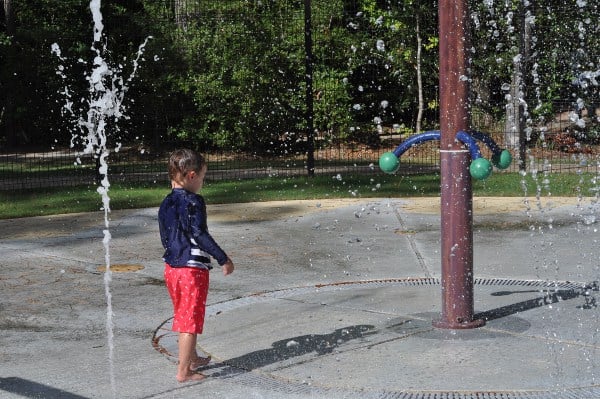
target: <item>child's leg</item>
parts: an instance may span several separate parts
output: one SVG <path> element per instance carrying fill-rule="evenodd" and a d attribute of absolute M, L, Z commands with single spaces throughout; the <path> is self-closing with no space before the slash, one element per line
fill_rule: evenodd
<path fill-rule="evenodd" d="M 189 308 L 188 315 L 185 319 L 189 324 L 185 327 L 190 331 L 194 331 L 198 334 L 201 334 L 203 328 L 205 313 L 205 309 L 209 283 L 209 274 L 208 270 L 202 269 L 197 269 L 192 271 L 192 277 L 189 281 L 191 282 L 190 286 L 195 288 L 187 296 L 189 299 L 188 304 Z M 210 357 L 199 357 L 194 346 L 194 349 L 191 354 L 190 369 L 193 371 L 209 363 L 211 359 Z"/>
<path fill-rule="evenodd" d="M 199 381 L 205 378 L 205 376 L 199 373 L 195 373 L 190 370 L 190 365 L 195 356 L 197 359 L 196 348 L 197 337 L 196 334 L 186 333 L 179 333 L 179 340 L 178 344 L 179 356 L 179 361 L 176 379 L 180 382 L 191 381 Z"/>
<path fill-rule="evenodd" d="M 181 382 L 193 380 L 199 380 L 206 378 L 201 374 L 192 372 L 194 370 L 208 363 L 210 358 L 200 358 L 196 351 L 197 334 L 201 333 L 204 321 L 206 300 L 209 280 L 208 270 L 189 268 L 173 268 L 167 265 L 165 269 L 165 281 L 174 306 L 173 331 L 179 331 L 179 362 L 177 376 L 177 380 Z"/>

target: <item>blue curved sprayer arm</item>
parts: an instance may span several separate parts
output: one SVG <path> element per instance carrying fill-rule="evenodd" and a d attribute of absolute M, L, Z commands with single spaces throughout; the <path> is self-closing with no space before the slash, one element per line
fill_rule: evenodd
<path fill-rule="evenodd" d="M 469 169 L 471 176 L 479 180 L 487 179 L 492 171 L 492 164 L 487 159 L 483 158 L 477 141 L 479 140 L 486 144 L 494 154 L 493 162 L 499 169 L 506 169 L 510 164 L 511 158 L 510 153 L 506 150 L 501 150 L 489 136 L 480 132 L 471 132 L 459 131 L 454 138 L 467 146 L 471 157 L 471 163 Z M 431 140 L 441 140 L 441 135 L 440 131 L 427 131 L 410 137 L 399 145 L 393 152 L 386 152 L 380 157 L 379 164 L 381 169 L 387 173 L 394 173 L 398 170 L 400 156 L 414 145 Z"/>
<path fill-rule="evenodd" d="M 398 158 L 405 152 L 413 146 L 421 143 L 426 141 L 435 140 L 440 140 L 441 135 L 440 131 L 426 131 L 426 132 L 416 135 L 410 137 L 406 140 L 401 143 L 393 152 Z"/>
<path fill-rule="evenodd" d="M 502 151 L 502 150 L 493 140 L 490 136 L 484 133 L 476 131 L 471 131 L 470 134 L 476 139 L 486 144 L 494 154 L 499 155 Z"/>
<path fill-rule="evenodd" d="M 473 136 L 463 131 L 459 131 L 456 135 L 456 139 L 467 145 L 470 152 L 471 158 L 473 160 L 477 159 L 482 157 L 479 147 L 476 141 Z"/>
<path fill-rule="evenodd" d="M 482 141 L 487 145 L 494 154 L 498 154 L 502 151 L 490 137 L 483 133 L 475 131 L 470 134 L 460 130 L 456 135 L 456 139 L 467 145 L 472 159 L 477 159 L 482 157 L 479 147 L 475 139 Z M 398 158 L 405 152 L 413 146 L 427 141 L 436 140 L 440 140 L 441 136 L 440 131 L 437 130 L 433 131 L 429 131 L 416 135 L 410 137 L 399 145 L 393 152 Z"/>

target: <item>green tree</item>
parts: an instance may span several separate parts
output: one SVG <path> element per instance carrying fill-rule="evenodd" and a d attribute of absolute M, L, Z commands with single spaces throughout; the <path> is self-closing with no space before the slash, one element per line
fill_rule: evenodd
<path fill-rule="evenodd" d="M 3 134 L 9 145 L 48 144 L 65 136 L 57 127 L 60 116 L 59 107 L 56 103 L 56 95 L 61 82 L 53 68 L 55 64 L 50 50 L 51 44 L 61 36 L 74 38 L 73 48 L 78 48 L 78 16 L 80 9 L 75 5 L 53 0 L 43 0 L 35 4 L 22 0 L 12 0 L 13 28 L 6 24 L 5 38 L 0 45 L 6 57 L 1 59 L 0 80 L 7 89 L 1 99 L 3 106 L 10 109 L 9 123 L 1 125 Z"/>
<path fill-rule="evenodd" d="M 200 2 L 198 17 L 188 21 L 185 30 L 179 29 L 172 36 L 185 62 L 187 70 L 174 78 L 182 91 L 192 97 L 196 111 L 172 132 L 178 138 L 197 140 L 214 146 L 249 149 L 255 151 L 267 149 L 276 136 L 286 132 L 295 133 L 303 112 L 297 106 L 301 75 L 297 73 L 301 64 L 301 47 L 290 41 L 289 33 L 297 27 L 298 19 L 292 17 L 299 9 L 269 2 L 252 4 L 234 1 L 230 2 Z M 291 40 L 300 41 L 302 36 L 297 34 Z"/>
<path fill-rule="evenodd" d="M 1 98 L 3 108 L 10 104 L 13 108 L 11 114 L 16 145 L 21 147 L 29 145 L 43 146 L 54 145 L 66 145 L 76 130 L 72 116 L 64 113 L 65 98 L 64 94 L 65 86 L 70 90 L 74 113 L 86 113 L 85 102 L 79 100 L 88 97 L 89 84 L 84 77 L 92 68 L 94 54 L 91 48 L 93 38 L 91 14 L 88 1 L 41 0 L 34 3 L 23 0 L 12 0 L 14 16 L 14 33 L 7 41 L 7 29 L 3 33 L 5 40 L 0 40 L 0 52 L 9 55 L 1 60 L 0 85 L 11 85 L 12 89 L 4 92 L 9 96 Z M 145 34 L 144 26 L 135 24 L 144 20 L 138 16 L 143 10 L 140 1 L 124 1 L 117 3 L 103 2 L 102 7 L 106 34 L 104 38 L 108 50 L 105 55 L 109 63 L 127 77 L 133 68 L 131 63 Z M 135 134 L 129 129 L 121 129 L 118 140 L 131 140 Z M 141 95 L 132 84 L 127 95 L 133 102 Z M 11 130 L 4 124 L 0 127 L 5 138 L 12 137 Z M 63 59 L 59 59 L 51 50 L 54 44 L 58 45 Z M 133 126 L 138 126 L 137 119 L 131 118 L 128 122 Z"/>
<path fill-rule="evenodd" d="M 394 124 L 403 124 L 413 127 L 420 126 L 425 103 L 435 103 L 437 82 L 437 22 L 434 4 L 408 0 L 401 2 L 360 0 L 348 16 L 348 25 L 354 40 L 349 57 L 349 82 L 350 94 L 354 102 L 353 107 L 356 121 L 364 126 L 375 123 L 381 126 L 390 126 Z"/>
<path fill-rule="evenodd" d="M 582 1 L 575 4 L 565 4 L 550 0 L 538 0 L 526 3 L 516 0 L 509 2 L 470 2 L 473 13 L 474 52 L 473 56 L 474 86 L 477 104 L 499 120 L 505 116 L 507 100 L 515 70 L 516 60 L 520 60 L 522 71 L 522 83 L 526 89 L 526 99 L 530 105 L 530 117 L 543 123 L 557 110 L 554 105 L 575 98 L 581 98 L 584 103 L 592 103 L 597 85 L 591 84 L 584 88 L 573 84 L 582 73 L 598 71 L 599 25 L 595 22 L 600 20 L 600 10 L 590 2 Z M 523 47 L 523 41 L 529 42 Z"/>

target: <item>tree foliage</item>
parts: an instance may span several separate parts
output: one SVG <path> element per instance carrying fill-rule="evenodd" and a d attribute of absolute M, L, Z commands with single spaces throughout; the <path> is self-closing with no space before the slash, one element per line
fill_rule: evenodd
<path fill-rule="evenodd" d="M 126 75 L 130 73 L 140 45 L 150 36 L 135 78 L 128 87 L 126 108 L 128 119 L 122 120 L 117 139 L 126 143 L 143 141 L 147 145 L 163 149 L 164 143 L 179 140 L 207 148 L 241 149 L 260 153 L 304 152 L 306 125 L 306 96 L 303 0 L 122 0 L 101 2 L 109 61 Z M 312 0 L 314 129 L 330 141 L 367 141 L 380 130 L 404 126 L 407 131 L 415 128 L 420 94 L 425 104 L 423 128 L 435 127 L 437 118 L 437 9 L 435 0 Z M 580 0 L 569 8 L 550 0 L 493 2 L 471 0 L 473 28 L 472 75 L 473 99 L 476 106 L 500 120 L 506 109 L 506 84 L 511 82 L 515 57 L 519 56 L 519 11 L 525 9 L 535 26 L 534 46 L 524 79 L 528 96 L 535 98 L 530 114 L 537 117 L 551 114 L 558 99 L 568 99 L 579 111 L 598 103 L 599 10 L 593 1 Z M 73 130 L 63 111 L 65 81 L 57 71 L 59 60 L 50 50 L 52 43 L 60 45 L 71 90 L 76 98 L 87 98 L 89 86 L 84 76 L 92 67 L 92 22 L 88 0 L 3 0 L 12 4 L 12 22 L 2 10 L 0 14 L 0 146 L 66 145 Z M 423 87 L 417 84 L 420 69 Z"/>
<path fill-rule="evenodd" d="M 508 2 L 472 1 L 474 49 L 473 63 L 476 101 L 478 105 L 499 118 L 504 114 L 514 64 L 518 62 L 524 65 L 523 84 L 526 90 L 524 100 L 528 100 L 530 117 L 542 123 L 567 104 L 573 109 L 588 106 L 598 106 L 598 81 L 592 81 L 588 78 L 600 72 L 599 33 L 600 9 L 596 3 L 584 0 L 573 2 L 560 3 L 550 0 L 513 0 Z M 524 23 L 531 26 L 528 57 L 524 57 L 520 44 L 524 34 Z"/>

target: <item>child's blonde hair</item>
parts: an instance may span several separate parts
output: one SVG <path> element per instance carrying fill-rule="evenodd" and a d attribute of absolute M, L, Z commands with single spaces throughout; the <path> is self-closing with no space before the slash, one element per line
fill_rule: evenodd
<path fill-rule="evenodd" d="M 189 149 L 178 149 L 171 153 L 168 164 L 168 172 L 170 180 L 176 180 L 185 175 L 191 171 L 200 172 L 202 168 L 206 166 L 206 162 L 203 156 L 197 152 Z"/>

